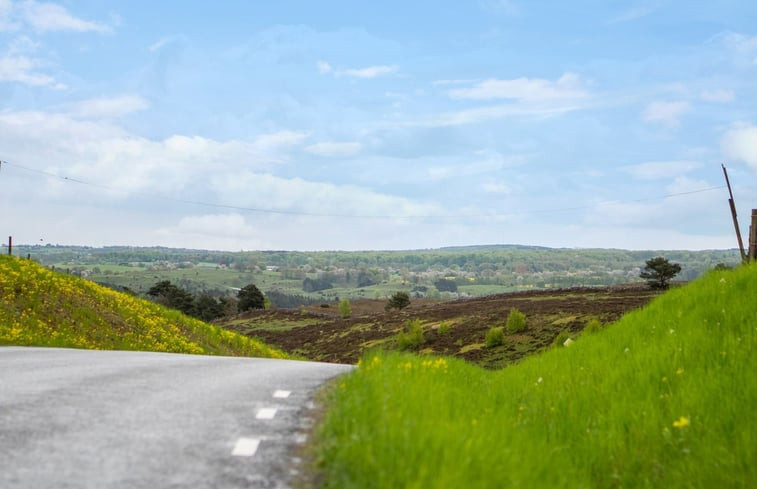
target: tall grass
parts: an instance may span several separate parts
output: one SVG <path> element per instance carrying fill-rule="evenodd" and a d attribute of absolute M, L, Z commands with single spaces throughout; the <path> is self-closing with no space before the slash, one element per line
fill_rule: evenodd
<path fill-rule="evenodd" d="M 284 358 L 285 354 L 262 343 L 186 316 L 148 301 L 135 298 L 78 278 L 50 271 L 30 261 L 0 255 L 0 345 L 47 346 L 99 349 L 112 349 L 158 351 L 185 353 L 254 356 Z"/>
<path fill-rule="evenodd" d="M 360 368 L 334 385 L 328 395 L 329 408 L 318 429 L 316 447 L 325 488 L 505 488 L 638 488 L 715 488 L 754 487 L 757 470 L 757 266 L 726 272 L 715 272 L 683 288 L 670 291 L 650 305 L 593 334 L 581 336 L 570 348 L 553 349 L 498 372 L 485 371 L 457 360 L 398 354 L 371 354 L 362 360 Z"/>

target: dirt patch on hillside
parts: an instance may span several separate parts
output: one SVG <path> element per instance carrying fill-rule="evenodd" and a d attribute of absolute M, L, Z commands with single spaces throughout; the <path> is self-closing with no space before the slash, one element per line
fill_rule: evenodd
<path fill-rule="evenodd" d="M 601 288 L 578 288 L 559 290 L 525 292 L 446 302 L 417 300 L 401 311 L 384 311 L 386 301 L 364 300 L 351 302 L 353 315 L 346 319 L 340 318 L 336 303 L 327 307 L 313 306 L 296 311 L 282 310 L 251 312 L 223 323 L 224 327 L 261 339 L 269 344 L 314 360 L 339 363 L 355 363 L 366 349 L 376 348 L 397 349 L 396 336 L 410 319 L 419 319 L 423 324 L 425 343 L 417 349 L 424 353 L 456 356 L 489 368 L 498 368 L 551 345 L 556 336 L 564 331 L 574 334 L 580 332 L 590 319 L 596 319 L 605 324 L 615 321 L 629 311 L 645 305 L 659 293 L 643 285 Z M 486 333 L 491 327 L 504 326 L 509 310 L 514 307 L 526 314 L 527 330 L 515 335 L 508 334 L 505 345 L 489 349 L 483 346 Z"/>

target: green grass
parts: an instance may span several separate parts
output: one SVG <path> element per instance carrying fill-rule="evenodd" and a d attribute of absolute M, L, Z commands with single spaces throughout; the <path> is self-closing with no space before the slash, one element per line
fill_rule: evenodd
<path fill-rule="evenodd" d="M 597 332 L 581 336 L 568 348 L 555 348 L 500 371 L 489 372 L 457 360 L 384 352 L 365 356 L 358 370 L 338 380 L 327 394 L 328 410 L 318 427 L 315 445 L 324 488 L 488 488 L 511 487 L 534 488 L 738 488 L 754 487 L 757 475 L 757 308 L 757 266 L 726 272 L 714 272 L 687 286 L 666 293 L 646 307 Z"/>
<path fill-rule="evenodd" d="M 260 342 L 186 316 L 148 301 L 127 295 L 82 279 L 48 270 L 30 261 L 0 255 L 0 345 L 41 346 L 99 349 L 111 349 L 284 358 L 285 354 Z"/>

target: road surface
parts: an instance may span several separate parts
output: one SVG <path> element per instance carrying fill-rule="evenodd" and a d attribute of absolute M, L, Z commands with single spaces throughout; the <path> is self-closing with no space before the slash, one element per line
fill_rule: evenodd
<path fill-rule="evenodd" d="M 133 352 L 0 347 L 0 489 L 28 488 L 284 488 L 298 470 L 297 446 L 305 442 L 311 422 L 312 392 L 326 380 L 349 370 L 350 366 L 293 361 Z"/>

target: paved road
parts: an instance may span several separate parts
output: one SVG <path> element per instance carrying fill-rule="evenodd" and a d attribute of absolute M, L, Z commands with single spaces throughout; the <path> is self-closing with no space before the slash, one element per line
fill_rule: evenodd
<path fill-rule="evenodd" d="M 150 353 L 0 347 L 0 489 L 28 488 L 269 488 L 288 487 L 286 482 L 297 469 L 296 447 L 303 442 L 312 420 L 308 413 L 313 407 L 310 395 L 326 380 L 349 370 L 349 366 L 290 361 Z"/>

